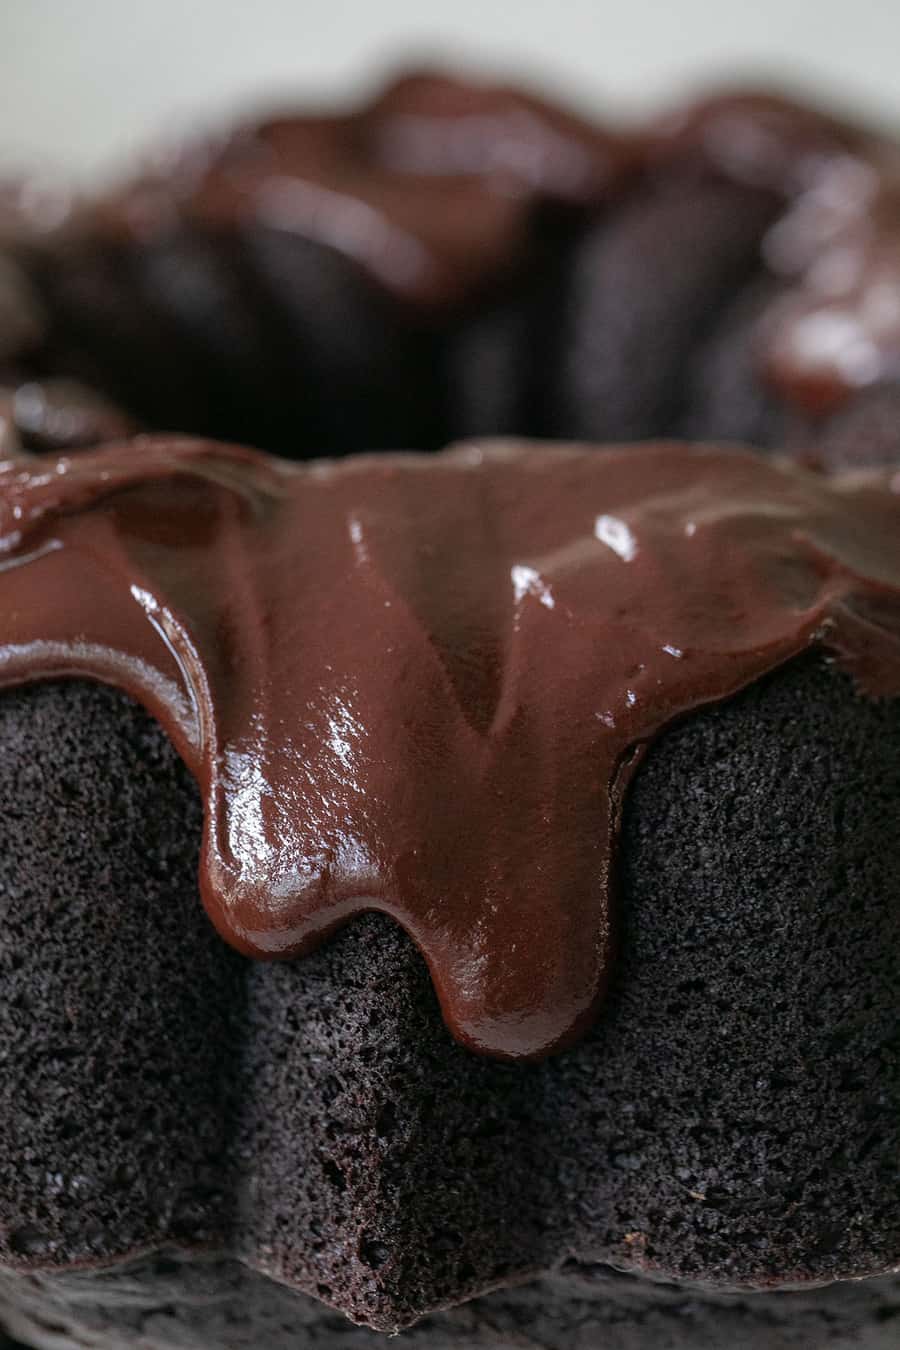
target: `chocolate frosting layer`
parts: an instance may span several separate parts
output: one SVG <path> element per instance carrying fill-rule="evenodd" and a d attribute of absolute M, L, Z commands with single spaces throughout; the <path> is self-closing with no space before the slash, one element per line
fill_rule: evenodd
<path fill-rule="evenodd" d="M 614 940 L 615 844 L 623 796 L 644 747 L 663 727 L 695 707 L 724 698 L 816 643 L 825 645 L 871 695 L 900 694 L 900 490 L 886 475 L 830 481 L 738 451 L 664 444 L 606 450 L 474 443 L 436 456 L 378 456 L 298 467 L 253 452 L 204 442 L 146 438 L 73 457 L 0 464 L 0 683 L 84 674 L 122 687 L 159 718 L 201 787 L 206 807 L 200 890 L 216 928 L 242 952 L 267 958 L 301 955 L 358 912 L 377 909 L 393 916 L 423 950 L 450 1030 L 474 1049 L 507 1058 L 538 1057 L 573 1040 L 595 1015 L 606 983 Z"/>
<path fill-rule="evenodd" d="M 778 391 L 805 412 L 824 413 L 861 387 L 900 376 L 900 150 L 896 142 L 775 94 L 739 91 L 709 98 L 641 127 L 599 126 L 519 90 L 423 72 L 402 78 L 361 109 L 341 115 L 281 116 L 240 128 L 224 141 L 194 144 L 75 217 L 80 228 L 107 238 L 151 241 L 186 228 L 219 234 L 259 226 L 327 244 L 354 261 L 385 287 L 418 306 L 455 305 L 529 264 L 544 217 L 563 213 L 570 222 L 591 220 L 645 177 L 680 169 L 692 159 L 732 180 L 769 191 L 780 205 L 764 243 L 764 262 L 782 284 L 758 325 L 758 364 Z"/>

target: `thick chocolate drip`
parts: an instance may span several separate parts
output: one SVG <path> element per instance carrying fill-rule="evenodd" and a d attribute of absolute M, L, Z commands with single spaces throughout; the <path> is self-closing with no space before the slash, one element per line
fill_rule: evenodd
<path fill-rule="evenodd" d="M 0 467 L 0 683 L 82 674 L 121 686 L 161 720 L 201 787 L 207 808 L 200 889 L 214 924 L 239 950 L 262 958 L 301 955 L 357 912 L 374 909 L 393 915 L 423 951 L 453 1034 L 473 1048 L 507 1058 L 539 1056 L 572 1040 L 595 1014 L 607 977 L 613 938 L 612 878 L 621 799 L 643 747 L 664 725 L 699 705 L 723 698 L 815 643 L 824 643 L 871 694 L 900 694 L 900 496 L 885 477 L 831 482 L 742 453 L 664 445 L 609 450 L 470 445 L 437 456 L 366 457 L 299 468 L 250 452 L 208 443 L 150 438 L 66 459 L 10 462 Z"/>
<path fill-rule="evenodd" d="M 694 159 L 739 182 L 770 190 L 784 205 L 764 242 L 764 262 L 785 285 L 761 317 L 758 333 L 759 365 L 781 394 L 807 412 L 825 413 L 858 388 L 900 375 L 900 151 L 896 143 L 774 94 L 734 93 L 708 99 L 643 129 L 599 128 L 524 92 L 457 80 L 433 73 L 402 78 L 364 109 L 342 116 L 284 116 L 240 129 L 222 144 L 198 145 L 157 167 L 80 218 L 82 227 L 113 237 L 154 238 L 185 227 L 217 232 L 258 225 L 325 243 L 351 258 L 388 289 L 422 306 L 455 304 L 529 264 L 539 218 L 548 208 L 587 220 L 645 176 L 669 172 Z"/>

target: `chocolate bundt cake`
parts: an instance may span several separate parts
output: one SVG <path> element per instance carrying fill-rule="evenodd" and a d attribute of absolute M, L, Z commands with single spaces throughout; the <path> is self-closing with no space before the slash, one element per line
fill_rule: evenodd
<path fill-rule="evenodd" d="M 0 1152 L 0 1317 L 35 1347 L 354 1347 L 404 1327 L 412 1345 L 762 1346 L 890 1345 L 900 1313 L 898 879 L 900 835 L 900 501 L 887 474 L 833 482 L 747 453 L 672 445 L 611 450 L 477 445 L 436 456 L 366 457 L 303 467 L 210 443 L 145 439 L 71 457 L 9 460 L 0 482 L 3 832 L 4 1031 Z"/>
<path fill-rule="evenodd" d="M 900 157 L 892 141 L 772 95 L 717 97 L 635 131 L 602 129 L 520 92 L 425 75 L 400 80 L 358 113 L 276 117 L 155 161 L 136 181 L 39 222 L 8 192 L 0 208 L 0 836 L 0 1326 L 33 1350 L 365 1350 L 397 1330 L 413 1350 L 894 1350 L 900 1318 L 900 494 Z M 484 441 L 437 454 L 352 455 L 492 435 L 657 443 L 619 448 Z M 714 448 L 717 438 L 777 453 Z"/>

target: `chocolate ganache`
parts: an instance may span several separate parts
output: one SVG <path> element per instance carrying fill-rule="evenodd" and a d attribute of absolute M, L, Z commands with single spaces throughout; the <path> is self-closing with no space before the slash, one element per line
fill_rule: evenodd
<path fill-rule="evenodd" d="M 200 785 L 206 807 L 200 890 L 217 930 L 242 952 L 266 958 L 300 955 L 361 910 L 392 915 L 423 951 L 450 1030 L 469 1047 L 504 1058 L 538 1057 L 573 1040 L 598 1011 L 613 951 L 615 843 L 623 795 L 647 742 L 675 717 L 724 698 L 816 643 L 824 645 L 872 696 L 900 693 L 900 494 L 896 478 L 869 476 L 830 481 L 741 451 L 661 444 L 619 450 L 470 443 L 437 456 L 393 455 L 295 466 L 249 451 L 199 441 L 145 438 L 68 458 L 12 459 L 0 466 L 0 683 L 79 674 L 119 685 L 158 717 Z"/>

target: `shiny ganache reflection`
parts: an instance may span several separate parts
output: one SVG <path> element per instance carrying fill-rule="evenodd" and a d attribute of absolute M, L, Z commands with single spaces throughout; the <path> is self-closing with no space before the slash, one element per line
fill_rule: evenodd
<path fill-rule="evenodd" d="M 664 445 L 608 449 L 493 444 L 464 446 L 437 456 L 378 456 L 296 467 L 247 450 L 157 437 L 68 458 L 13 459 L 0 466 L 0 683 L 78 674 L 116 683 L 162 721 L 201 787 L 206 812 L 200 883 L 208 913 L 223 936 L 245 953 L 266 958 L 301 955 L 355 913 L 375 908 L 394 916 L 423 951 L 452 1033 L 472 1048 L 507 1058 L 540 1056 L 571 1041 L 594 1018 L 607 979 L 612 947 L 614 850 L 623 794 L 648 739 L 687 710 L 730 694 L 815 643 L 824 643 L 871 694 L 900 694 L 900 497 L 888 477 L 832 482 L 734 450 Z"/>

